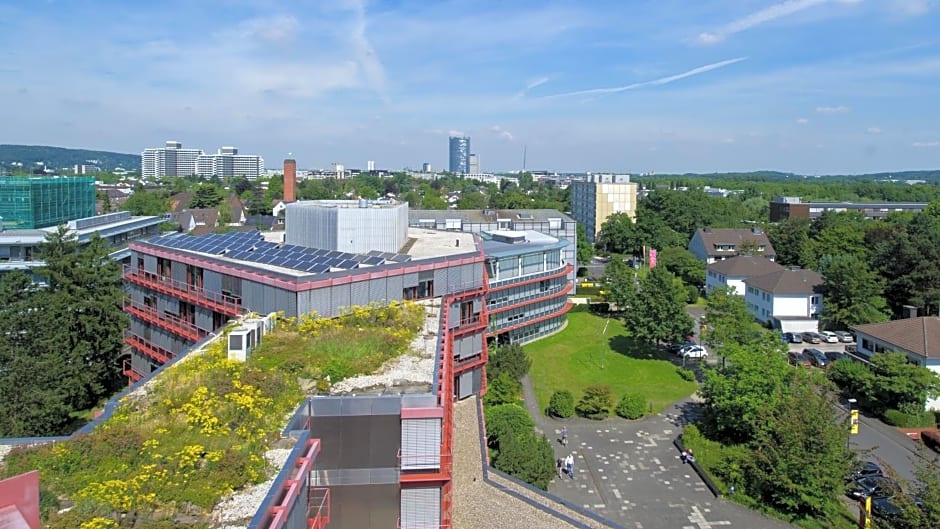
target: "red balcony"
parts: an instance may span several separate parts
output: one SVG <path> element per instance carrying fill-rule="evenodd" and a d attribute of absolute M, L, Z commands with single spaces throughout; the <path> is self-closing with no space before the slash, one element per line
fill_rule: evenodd
<path fill-rule="evenodd" d="M 449 453 L 442 453 L 436 452 L 424 454 L 411 454 L 404 456 L 399 448 L 398 455 L 400 475 L 399 479 L 400 483 L 442 482 L 451 480 L 453 461 L 453 455 Z"/>
<path fill-rule="evenodd" d="M 128 377 L 131 384 L 137 382 L 145 376 L 134 369 L 129 359 L 125 359 L 123 363 L 123 375 Z"/>
<path fill-rule="evenodd" d="M 540 292 L 534 294 L 534 295 L 516 300 L 513 303 L 496 307 L 488 308 L 488 312 L 491 314 L 503 312 L 512 309 L 558 297 L 566 296 L 572 291 L 574 287 L 573 283 L 568 282 L 563 288 L 555 292 L 548 292 L 544 293 Z"/>
<path fill-rule="evenodd" d="M 139 269 L 125 266 L 123 279 L 135 284 L 200 306 L 231 317 L 239 316 L 242 312 L 241 299 L 218 292 L 212 292 L 200 287 Z"/>
<path fill-rule="evenodd" d="M 130 300 L 125 300 L 124 305 L 124 311 L 136 318 L 154 325 L 194 343 L 211 333 L 210 331 L 199 328 L 194 324 L 183 320 L 177 316 L 166 313 L 160 313 L 156 308 L 147 306 Z"/>
<path fill-rule="evenodd" d="M 154 344 L 147 340 L 135 334 L 129 332 L 125 334 L 124 341 L 126 344 L 139 351 L 149 358 L 161 364 L 165 364 L 175 357 L 174 353 Z"/>
<path fill-rule="evenodd" d="M 327 527 L 330 521 L 331 510 L 330 507 L 330 489 L 322 487 L 308 487 L 308 529 L 323 529 Z"/>

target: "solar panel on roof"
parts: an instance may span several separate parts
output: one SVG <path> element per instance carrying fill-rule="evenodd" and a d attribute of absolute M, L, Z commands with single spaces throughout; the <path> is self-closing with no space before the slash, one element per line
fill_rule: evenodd
<path fill-rule="evenodd" d="M 384 260 L 383 258 L 376 256 L 372 256 L 367 258 L 362 261 L 364 264 L 371 265 L 377 265 L 383 262 Z"/>

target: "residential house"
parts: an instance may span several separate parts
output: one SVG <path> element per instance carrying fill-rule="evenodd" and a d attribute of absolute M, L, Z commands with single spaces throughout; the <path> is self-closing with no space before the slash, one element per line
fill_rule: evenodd
<path fill-rule="evenodd" d="M 706 268 L 706 280 L 705 287 L 707 292 L 717 288 L 730 287 L 733 293 L 741 296 L 745 294 L 745 281 L 750 278 L 784 270 L 784 267 L 764 257 L 749 255 L 742 255 L 710 263 Z"/>
<path fill-rule="evenodd" d="M 209 208 L 200 208 L 198 209 L 188 209 L 178 212 L 168 213 L 167 220 L 171 222 L 179 223 L 181 232 L 196 235 L 200 235 L 212 232 L 218 225 L 219 211 Z"/>
<path fill-rule="evenodd" d="M 169 199 L 170 205 L 169 212 L 181 212 L 189 208 L 193 197 L 192 193 L 186 192 L 173 194 Z"/>
<path fill-rule="evenodd" d="M 230 216 L 226 225 L 235 227 L 244 225 L 247 220 L 247 213 L 244 205 L 241 199 L 235 194 L 231 194 L 225 202 L 219 208 L 228 208 L 230 212 Z"/>
<path fill-rule="evenodd" d="M 785 269 L 744 280 L 745 301 L 750 312 L 761 322 L 783 332 L 818 331 L 818 318 L 823 309 L 823 298 L 821 291 L 824 281 L 823 277 L 815 271 L 803 269 Z"/>
<path fill-rule="evenodd" d="M 856 333 L 858 354 L 869 357 L 879 352 L 896 351 L 905 353 L 911 362 L 923 366 L 940 375 L 940 318 L 933 316 L 926 317 L 914 317 L 882 323 L 866 324 L 855 326 L 850 329 Z M 927 400 L 926 409 L 940 410 L 940 397 Z"/>
<path fill-rule="evenodd" d="M 718 229 L 707 227 L 696 231 L 688 246 L 688 250 L 699 259 L 704 261 L 708 264 L 743 254 L 760 255 L 774 262 L 776 255 L 774 249 L 768 237 L 761 229 L 756 227 L 749 229 Z"/>

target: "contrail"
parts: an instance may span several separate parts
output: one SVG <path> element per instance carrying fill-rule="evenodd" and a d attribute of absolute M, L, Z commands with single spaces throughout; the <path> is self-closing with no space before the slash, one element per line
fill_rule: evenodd
<path fill-rule="evenodd" d="M 607 94 L 627 91 L 649 86 L 655 86 L 667 84 L 686 78 L 694 76 L 718 69 L 746 60 L 748 57 L 739 57 L 697 67 L 682 73 L 653 80 L 636 83 L 618 87 L 606 88 L 598 88 L 588 89 L 545 96 L 545 98 L 554 98 L 598 94 Z"/>

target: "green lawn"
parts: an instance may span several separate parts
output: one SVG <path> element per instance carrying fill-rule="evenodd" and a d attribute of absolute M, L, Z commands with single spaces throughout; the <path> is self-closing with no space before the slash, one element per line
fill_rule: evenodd
<path fill-rule="evenodd" d="M 610 386 L 617 401 L 626 392 L 638 392 L 653 403 L 654 411 L 658 412 L 671 403 L 694 392 L 697 384 L 680 379 L 666 355 L 647 345 L 637 343 L 632 340 L 620 320 L 583 312 L 573 312 L 568 315 L 568 326 L 564 331 L 523 347 L 532 360 L 530 375 L 541 410 L 545 409 L 553 391 L 566 389 L 572 392 L 576 400 L 580 398 L 584 388 L 593 384 L 605 384 Z"/>

